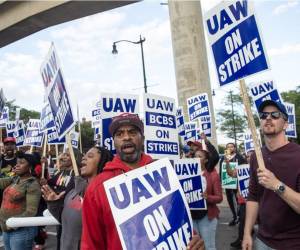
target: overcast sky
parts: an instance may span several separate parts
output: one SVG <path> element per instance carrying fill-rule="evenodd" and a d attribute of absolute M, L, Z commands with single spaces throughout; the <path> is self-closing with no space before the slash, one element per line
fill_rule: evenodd
<path fill-rule="evenodd" d="M 149 87 L 149 93 L 164 95 L 177 98 L 168 6 L 160 5 L 160 1 L 143 1 L 137 3 L 52 27 L 39 32 L 0 49 L 0 88 L 4 88 L 4 93 L 8 100 L 16 99 L 16 104 L 29 109 L 40 111 L 43 104 L 43 85 L 39 70 L 53 40 L 61 62 L 65 80 L 73 107 L 79 104 L 81 116 L 90 117 L 90 112 L 98 99 L 101 92 L 135 93 L 143 94 L 143 80 L 140 47 L 129 43 L 118 43 L 118 55 L 112 55 L 112 42 L 123 39 L 137 41 L 140 34 L 147 39 L 144 45 L 145 61 L 147 80 Z M 300 1 L 255 1 L 255 8 L 260 26 L 262 35 L 269 59 L 271 70 L 247 79 L 246 83 L 267 79 L 274 79 L 280 91 L 287 91 L 300 85 L 298 74 L 300 62 Z M 210 73 L 212 88 L 216 89 L 216 95 L 224 96 L 223 90 L 237 89 L 238 83 L 231 84 L 221 90 L 218 87 L 214 67 L 209 50 Z M 215 5 L 220 0 L 206 0 L 201 3 L 204 12 Z M 216 109 L 221 107 L 220 97 L 213 103 Z"/>

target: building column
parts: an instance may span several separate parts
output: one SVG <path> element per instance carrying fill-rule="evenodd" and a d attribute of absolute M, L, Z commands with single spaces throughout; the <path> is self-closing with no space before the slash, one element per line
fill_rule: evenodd
<path fill-rule="evenodd" d="M 211 142 L 217 147 L 217 143 L 215 122 L 211 88 L 208 66 L 208 62 L 205 41 L 202 13 L 200 1 L 187 1 L 169 0 L 168 3 L 171 28 L 172 42 L 174 58 L 176 79 L 178 98 L 178 102 L 179 106 L 183 106 L 186 121 L 188 121 L 187 106 L 186 98 L 202 93 L 208 93 L 212 123 L 212 135 Z"/>

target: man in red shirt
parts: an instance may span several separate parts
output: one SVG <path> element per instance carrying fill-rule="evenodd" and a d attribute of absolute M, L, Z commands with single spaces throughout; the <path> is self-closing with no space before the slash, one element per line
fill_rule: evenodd
<path fill-rule="evenodd" d="M 116 227 L 103 184 L 107 180 L 115 176 L 125 173 L 134 169 L 148 164 L 152 162 L 152 158 L 150 156 L 143 153 L 144 137 L 144 127 L 142 122 L 136 114 L 124 113 L 113 118 L 109 128 L 110 133 L 113 137 L 117 154 L 112 161 L 107 163 L 101 174 L 99 174 L 89 186 L 85 194 L 83 205 L 83 227 L 81 247 L 82 250 L 97 250 L 101 249 L 110 250 L 121 250 L 122 248 Z M 188 249 L 202 249 L 203 243 L 199 236 L 193 236 L 193 238 L 189 244 Z"/>
<path fill-rule="evenodd" d="M 253 248 L 253 244 L 251 235 L 252 229 L 258 217 L 259 219 L 259 226 L 257 238 L 255 244 L 257 249 L 297 250 L 300 249 L 300 149 L 299 145 L 289 142 L 285 135 L 285 131 L 288 126 L 288 115 L 285 106 L 281 103 L 270 100 L 266 100 L 259 106 L 259 114 L 262 131 L 264 135 L 265 146 L 262 148 L 262 152 L 266 168 L 265 170 L 258 169 L 258 164 L 255 155 L 250 160 L 250 173 L 249 192 L 246 207 L 246 219 L 244 232 L 243 245 L 243 250 L 249 250 Z"/>

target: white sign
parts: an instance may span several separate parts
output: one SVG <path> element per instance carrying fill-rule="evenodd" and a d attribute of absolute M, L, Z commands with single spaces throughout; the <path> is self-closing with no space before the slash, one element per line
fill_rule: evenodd
<path fill-rule="evenodd" d="M 92 128 L 100 127 L 101 125 L 101 109 L 99 108 L 92 110 Z"/>
<path fill-rule="evenodd" d="M 198 136 L 197 133 L 198 129 L 197 126 L 197 122 L 186 122 L 184 125 L 185 132 L 185 136 L 184 139 L 186 143 L 189 141 L 194 141 L 198 140 Z"/>
<path fill-rule="evenodd" d="M 265 80 L 267 81 L 263 81 L 255 83 L 251 83 L 249 86 L 250 90 L 250 94 L 252 97 L 256 107 L 257 113 L 259 107 L 262 102 L 268 100 L 272 100 L 276 102 L 282 102 L 281 96 L 274 81 L 272 80 Z"/>
<path fill-rule="evenodd" d="M 60 139 L 62 138 L 74 127 L 75 123 L 71 105 L 68 95 L 66 87 L 58 57 L 58 56 L 55 50 L 54 44 L 52 44 L 48 54 L 46 58 L 41 67 L 41 73 L 48 100 L 50 105 L 56 128 L 58 134 Z"/>
<path fill-rule="evenodd" d="M 27 130 L 40 130 L 41 124 L 40 120 L 38 119 L 29 119 L 28 123 L 27 124 Z"/>
<path fill-rule="evenodd" d="M 70 133 L 71 143 L 73 148 L 78 148 L 79 142 L 79 133 L 75 131 L 71 131 Z"/>
<path fill-rule="evenodd" d="M 185 249 L 191 239 L 193 231 L 191 218 L 188 205 L 176 174 L 171 164 L 168 159 L 163 159 L 152 163 L 144 167 L 141 167 L 126 173 L 126 175 L 122 174 L 104 182 L 104 187 L 111 209 L 122 246 L 123 250 L 136 249 L 150 250 L 157 249 L 170 249 Z"/>
<path fill-rule="evenodd" d="M 250 168 L 248 164 L 237 165 L 237 174 L 239 189 L 241 195 L 245 198 L 247 198 L 248 194 L 249 191 L 248 191 L 250 175 Z"/>
<path fill-rule="evenodd" d="M 287 110 L 288 116 L 288 128 L 286 130 L 286 135 L 289 137 L 293 138 L 297 138 L 296 123 L 295 109 L 295 105 L 290 103 L 285 102 L 284 104 Z"/>
<path fill-rule="evenodd" d="M 191 159 L 180 159 L 174 160 L 173 166 L 176 173 L 179 179 L 181 185 L 186 196 L 187 201 L 191 210 L 203 210 L 207 209 L 206 201 L 203 197 L 203 193 L 205 192 L 206 188 L 206 181 L 205 177 L 201 176 L 201 166 L 199 158 L 195 158 Z"/>
<path fill-rule="evenodd" d="M 9 120 L 9 107 L 7 106 L 5 106 L 2 111 L 0 115 L 0 128 L 6 127 L 6 124 Z"/>
<path fill-rule="evenodd" d="M 54 118 L 53 117 L 50 105 L 48 104 L 50 103 L 46 103 L 42 109 L 40 117 L 41 125 L 40 130 L 43 131 L 43 132 L 53 128 L 55 128 Z"/>
<path fill-rule="evenodd" d="M 153 158 L 158 159 L 168 157 L 171 159 L 178 159 L 180 154 L 178 137 L 178 133 L 176 125 L 176 116 L 175 99 L 151 94 L 144 94 L 145 126 L 145 152 L 153 157 Z"/>
<path fill-rule="evenodd" d="M 244 133 L 244 143 L 245 153 L 249 152 L 250 151 L 254 150 L 254 144 L 251 132 L 249 131 L 246 133 Z"/>
<path fill-rule="evenodd" d="M 115 153 L 115 148 L 113 143 L 113 139 L 109 131 L 109 126 L 113 117 L 122 113 L 130 113 L 139 114 L 139 98 L 137 95 L 125 94 L 102 93 L 101 93 L 100 110 L 101 108 L 102 122 L 101 130 L 102 137 L 101 144 L 113 153 Z"/>
<path fill-rule="evenodd" d="M 176 113 L 176 125 L 178 129 L 178 132 L 179 136 L 184 137 L 185 133 L 184 126 L 184 122 L 183 107 L 178 107 Z"/>
<path fill-rule="evenodd" d="M 254 13 L 253 1 L 241 0 L 234 1 L 223 1 L 204 15 L 204 21 L 208 36 L 209 43 L 212 49 L 215 64 L 220 86 L 222 86 L 234 81 L 259 72 L 268 69 L 268 65 L 267 58 L 261 37 L 260 36 Z"/>

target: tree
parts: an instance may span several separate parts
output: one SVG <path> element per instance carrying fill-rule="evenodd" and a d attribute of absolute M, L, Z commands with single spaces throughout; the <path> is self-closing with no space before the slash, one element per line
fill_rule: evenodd
<path fill-rule="evenodd" d="M 29 119 L 39 119 L 40 117 L 40 113 L 36 111 L 32 110 L 28 110 L 24 108 L 21 108 L 20 111 L 20 120 L 23 120 L 25 124 L 27 123 Z M 15 100 L 10 100 L 12 101 L 7 101 L 5 105 L 9 107 L 9 118 L 12 122 L 13 121 L 15 120 L 16 110 L 18 108 L 20 108 L 20 106 L 14 104 Z"/>
<path fill-rule="evenodd" d="M 291 90 L 286 92 L 282 92 L 281 95 L 284 101 L 287 102 L 291 103 L 295 105 L 296 126 L 297 136 L 297 143 L 300 143 L 300 86 L 298 86 L 297 85 L 296 90 Z"/>
<path fill-rule="evenodd" d="M 224 108 L 217 111 L 217 123 L 219 124 L 218 129 L 222 131 L 227 137 L 234 140 L 236 135 L 237 141 L 243 141 L 243 135 L 248 128 L 248 123 L 246 114 L 244 110 L 244 105 L 242 99 L 240 95 L 232 92 L 225 96 Z M 250 101 L 252 105 L 252 112 L 254 115 L 254 119 L 257 128 L 259 125 L 259 121 L 255 111 L 254 110 L 253 102 L 250 97 Z"/>
<path fill-rule="evenodd" d="M 81 134 L 82 144 L 83 152 L 87 152 L 88 149 L 92 147 L 95 143 L 94 142 L 94 130 L 91 126 L 91 121 L 86 121 L 83 117 L 81 124 L 80 122 L 81 128 Z M 76 129 L 78 132 L 78 127 L 76 124 Z"/>

